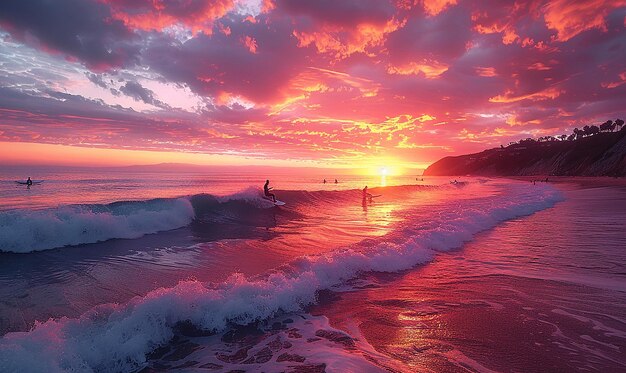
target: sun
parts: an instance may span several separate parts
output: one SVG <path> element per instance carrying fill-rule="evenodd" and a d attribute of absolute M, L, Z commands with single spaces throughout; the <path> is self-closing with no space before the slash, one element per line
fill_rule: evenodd
<path fill-rule="evenodd" d="M 404 169 L 398 162 L 394 162 L 394 160 L 387 160 L 384 162 L 380 161 L 370 163 L 370 164 L 362 169 L 362 174 L 370 176 L 393 177 L 398 176 L 403 174 Z"/>

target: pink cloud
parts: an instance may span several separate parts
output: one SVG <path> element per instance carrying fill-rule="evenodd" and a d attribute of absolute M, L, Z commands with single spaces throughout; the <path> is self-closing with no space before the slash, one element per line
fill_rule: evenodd
<path fill-rule="evenodd" d="M 457 0 L 423 0 L 423 5 L 428 15 L 435 16 L 440 13 L 445 9 L 450 6 L 457 5 Z"/>
<path fill-rule="evenodd" d="M 235 4 L 234 0 L 121 0 L 103 0 L 111 6 L 113 18 L 120 20 L 130 28 L 136 29 L 160 31 L 168 27 L 176 25 L 183 25 L 189 28 L 195 33 L 201 31 L 211 33 L 214 21 L 222 17 L 234 8 Z"/>
<path fill-rule="evenodd" d="M 624 6 L 624 2 L 620 0 L 582 0 L 578 1 L 558 0 L 552 0 L 546 4 L 543 8 L 545 12 L 544 16 L 546 24 L 549 28 L 557 31 L 556 40 L 563 42 L 568 40 L 584 31 L 596 28 L 602 30 L 606 31 L 606 24 L 605 19 L 609 13 L 613 10 Z"/>

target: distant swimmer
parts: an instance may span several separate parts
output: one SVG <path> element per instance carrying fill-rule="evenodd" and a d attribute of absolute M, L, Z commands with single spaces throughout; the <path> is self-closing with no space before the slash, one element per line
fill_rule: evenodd
<path fill-rule="evenodd" d="M 33 186 L 33 182 L 29 176 L 26 182 L 26 185 L 30 187 L 32 184 Z"/>
<path fill-rule="evenodd" d="M 338 182 L 338 181 L 336 178 L 334 182 L 336 185 Z"/>
<path fill-rule="evenodd" d="M 323 182 L 325 185 L 327 183 L 326 179 L 324 179 Z"/>
<path fill-rule="evenodd" d="M 269 186 L 269 180 L 266 180 L 266 182 L 264 185 L 264 195 L 267 197 L 271 197 L 274 203 L 275 201 L 276 203 L 276 198 L 274 194 L 269 192 L 274 188 L 270 187 Z"/>

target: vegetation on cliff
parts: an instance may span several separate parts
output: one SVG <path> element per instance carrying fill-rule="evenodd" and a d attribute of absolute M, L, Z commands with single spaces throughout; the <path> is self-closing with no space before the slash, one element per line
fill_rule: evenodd
<path fill-rule="evenodd" d="M 496 176 L 536 175 L 585 176 L 626 176 L 626 128 L 622 119 L 607 121 L 599 126 L 586 126 L 581 129 L 576 128 L 571 135 L 547 136 L 536 139 L 530 138 L 511 143 L 507 146 L 467 155 L 446 157 L 434 163 L 424 171 L 424 175 L 473 175 Z"/>

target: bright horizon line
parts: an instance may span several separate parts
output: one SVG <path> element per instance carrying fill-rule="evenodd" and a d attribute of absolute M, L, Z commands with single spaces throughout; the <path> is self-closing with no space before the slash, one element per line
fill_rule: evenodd
<path fill-rule="evenodd" d="M 193 153 L 166 151 L 151 151 L 130 149 L 98 148 L 57 144 L 50 144 L 19 142 L 0 142 L 0 147 L 6 150 L 3 159 L 0 159 L 1 167 L 54 167 L 77 168 L 101 168 L 165 167 L 177 165 L 196 168 L 222 168 L 226 167 L 249 168 L 276 168 L 330 170 L 370 171 L 368 173 L 378 173 L 378 170 L 385 168 L 389 170 L 391 175 L 420 172 L 432 163 L 418 162 L 412 164 L 394 159 L 374 158 L 368 161 L 352 164 L 334 164 L 330 162 L 307 160 L 283 160 L 235 155 L 219 155 L 203 153 Z"/>

